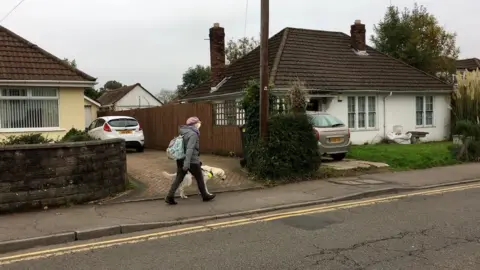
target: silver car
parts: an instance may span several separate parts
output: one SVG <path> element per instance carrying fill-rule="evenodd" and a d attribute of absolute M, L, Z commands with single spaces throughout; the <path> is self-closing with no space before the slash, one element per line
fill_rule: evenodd
<path fill-rule="evenodd" d="M 334 116 L 324 112 L 307 112 L 311 118 L 314 128 L 316 137 L 318 141 L 318 148 L 321 155 L 327 155 L 338 161 L 344 159 L 350 148 L 351 143 L 350 138 L 350 130 L 343 122 Z"/>

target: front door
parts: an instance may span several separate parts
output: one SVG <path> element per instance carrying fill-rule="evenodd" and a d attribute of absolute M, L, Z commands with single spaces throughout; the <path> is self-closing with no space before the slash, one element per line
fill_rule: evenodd
<path fill-rule="evenodd" d="M 91 106 L 90 105 L 86 105 L 84 106 L 85 122 L 85 127 L 87 127 L 91 124 L 92 120 Z"/>
<path fill-rule="evenodd" d="M 311 98 L 309 102 L 307 104 L 307 111 L 319 111 L 321 110 L 320 103 L 318 98 Z"/>

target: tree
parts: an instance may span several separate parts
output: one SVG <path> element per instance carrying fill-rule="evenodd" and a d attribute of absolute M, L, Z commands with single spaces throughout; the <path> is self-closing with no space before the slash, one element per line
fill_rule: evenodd
<path fill-rule="evenodd" d="M 227 64 L 231 64 L 237 60 L 241 58 L 256 48 L 260 45 L 259 41 L 252 37 L 250 38 L 245 37 L 240 39 L 236 41 L 232 40 L 228 41 L 225 51 L 226 56 Z"/>
<path fill-rule="evenodd" d="M 163 89 L 162 89 L 159 94 L 156 95 L 156 98 L 162 102 L 164 104 L 168 103 L 169 102 L 174 99 L 176 95 L 174 91 Z"/>
<path fill-rule="evenodd" d="M 106 89 L 112 90 L 120 88 L 124 86 L 122 83 L 115 80 L 110 80 L 105 83 L 103 88 Z"/>
<path fill-rule="evenodd" d="M 455 73 L 455 61 L 458 57 L 459 49 L 456 45 L 456 33 L 451 33 L 444 29 L 438 22 L 434 15 L 428 13 L 425 7 L 415 3 L 414 8 L 410 10 L 406 8 L 403 12 L 399 11 L 398 7 L 390 6 L 387 11 L 384 17 L 374 28 L 375 35 L 371 35 L 371 40 L 377 50 L 391 56 L 428 73 L 440 76 L 444 79 L 451 78 L 451 74 Z"/>
<path fill-rule="evenodd" d="M 95 100 L 100 97 L 102 93 L 99 91 L 91 87 L 88 87 L 84 89 L 84 95 L 94 100 Z"/>
<path fill-rule="evenodd" d="M 181 97 L 187 94 L 189 90 L 197 87 L 208 80 L 211 74 L 211 70 L 209 66 L 196 65 L 195 67 L 191 67 L 183 73 L 182 80 L 182 85 L 177 86 L 177 95 Z"/>
<path fill-rule="evenodd" d="M 63 61 L 64 61 L 70 65 L 74 68 L 77 68 L 77 64 L 75 59 L 71 60 L 71 62 L 68 58 L 64 58 Z"/>

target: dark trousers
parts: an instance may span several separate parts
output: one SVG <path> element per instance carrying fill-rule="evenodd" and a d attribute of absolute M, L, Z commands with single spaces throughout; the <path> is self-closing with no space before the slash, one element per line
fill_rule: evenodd
<path fill-rule="evenodd" d="M 197 183 L 198 188 L 203 198 L 207 198 L 208 195 L 206 191 L 203 175 L 200 164 L 190 164 L 190 169 L 189 167 L 188 171 L 184 171 L 183 168 L 184 160 L 182 159 L 183 160 L 178 160 L 176 161 L 177 165 L 177 172 L 176 177 L 172 184 L 167 196 L 170 197 L 174 197 L 176 191 L 182 182 L 187 172 L 190 172 L 195 179 Z"/>

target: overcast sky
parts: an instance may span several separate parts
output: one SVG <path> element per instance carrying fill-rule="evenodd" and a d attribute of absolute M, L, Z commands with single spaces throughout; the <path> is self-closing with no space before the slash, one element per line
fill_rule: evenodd
<path fill-rule="evenodd" d="M 259 36 L 260 7 L 259 0 L 250 0 L 246 9 L 247 0 L 181 0 L 177 1 L 155 0 L 26 0 L 3 22 L 4 26 L 59 57 L 64 58 L 76 59 L 79 68 L 92 76 L 97 77 L 100 85 L 111 79 L 118 80 L 125 84 L 133 84 L 139 82 L 153 93 L 159 92 L 161 88 L 174 89 L 181 81 L 181 75 L 189 67 L 198 64 L 209 65 L 208 29 L 217 21 L 225 28 L 227 40 L 231 38 L 237 39 L 245 36 Z M 414 0 L 339 0 L 335 1 L 317 0 L 270 0 L 270 36 L 287 26 L 294 27 L 338 31 L 349 33 L 349 28 L 355 19 L 360 19 L 367 25 L 367 34 L 371 35 L 373 25 L 383 17 L 386 8 L 390 3 L 402 7 L 413 7 Z M 480 0 L 461 0 L 461 5 L 445 0 L 418 0 L 417 2 L 426 6 L 448 30 L 458 32 L 457 43 L 461 50 L 460 57 L 480 57 L 480 21 L 477 16 L 480 9 Z M 7 14 L 20 0 L 0 0 L 0 18 Z"/>

